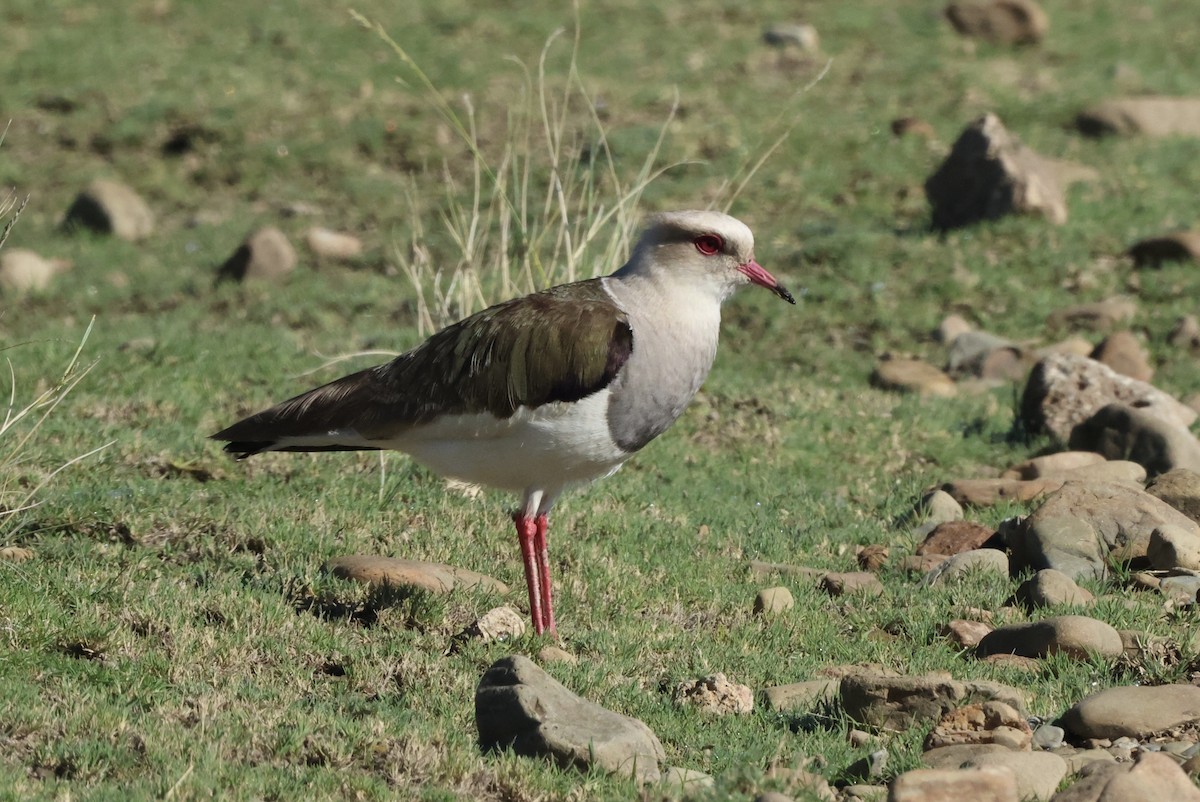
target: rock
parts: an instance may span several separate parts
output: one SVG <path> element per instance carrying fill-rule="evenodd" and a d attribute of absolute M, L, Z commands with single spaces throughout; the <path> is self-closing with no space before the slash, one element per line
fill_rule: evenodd
<path fill-rule="evenodd" d="M 707 712 L 719 715 L 734 714 L 749 714 L 753 708 L 753 694 L 747 686 L 733 683 L 721 672 L 700 679 L 680 682 L 674 689 L 673 698 L 676 704 L 683 706 L 693 706 Z"/>
<path fill-rule="evenodd" d="M 1194 351 L 1200 350 L 1200 321 L 1193 315 L 1185 315 L 1180 317 L 1168 336 L 1168 343 L 1174 347 Z"/>
<path fill-rule="evenodd" d="M 1105 364 L 1118 373 L 1145 382 L 1151 382 L 1154 372 L 1149 363 L 1149 356 L 1132 332 L 1121 330 L 1111 334 L 1099 343 L 1090 356 L 1094 359 Z"/>
<path fill-rule="evenodd" d="M 668 767 L 661 775 L 659 782 L 660 786 L 672 792 L 679 792 L 685 796 L 710 788 L 715 784 L 712 776 L 700 771 L 678 767 Z"/>
<path fill-rule="evenodd" d="M 794 606 L 794 599 L 788 587 L 778 586 L 761 590 L 756 596 L 753 607 L 753 612 L 758 615 L 771 616 L 790 611 Z"/>
<path fill-rule="evenodd" d="M 819 35 L 815 27 L 809 24 L 801 23 L 781 23 L 772 25 L 763 31 L 763 41 L 770 46 L 782 48 L 793 47 L 809 53 L 818 53 L 820 49 Z"/>
<path fill-rule="evenodd" d="M 1036 356 L 1040 359 L 1053 355 L 1064 355 L 1082 357 L 1088 357 L 1093 349 L 1092 343 L 1083 337 L 1077 336 L 1071 336 L 1066 339 L 1041 348 L 1036 351 Z"/>
<path fill-rule="evenodd" d="M 970 521 L 948 521 L 937 526 L 915 550 L 916 555 L 931 554 L 951 555 L 980 548 L 996 534 L 994 528 Z"/>
<path fill-rule="evenodd" d="M 1091 417 L 1104 406 L 1116 402 L 1125 404 L 1173 425 L 1187 429 L 1194 421 L 1198 414 L 1167 394 L 1146 383 L 1118 374 L 1109 367 L 1091 359 L 1065 355 L 1051 355 L 1040 361 L 1034 368 L 1026 385 L 1021 402 L 1021 418 L 1027 430 L 1034 434 L 1046 431 L 1062 443 L 1068 442 L 1075 427 Z"/>
<path fill-rule="evenodd" d="M 525 618 L 510 607 L 498 607 L 487 612 L 461 634 L 459 639 L 475 639 L 485 643 L 510 641 L 520 638 L 526 631 Z"/>
<path fill-rule="evenodd" d="M 1193 230 L 1173 233 L 1141 240 L 1130 247 L 1128 253 L 1138 268 L 1158 267 L 1167 262 L 1200 262 L 1200 231 Z"/>
<path fill-rule="evenodd" d="M 1027 480 L 1057 476 L 1066 472 L 1104 462 L 1106 461 L 1103 456 L 1094 452 L 1082 451 L 1065 451 L 1029 459 L 1007 470 L 1001 478 Z"/>
<path fill-rule="evenodd" d="M 870 378 L 871 384 L 881 389 L 915 393 L 925 396 L 948 397 L 956 395 L 957 389 L 953 380 L 941 370 L 921 360 L 898 358 L 892 358 L 879 361 Z"/>
<path fill-rule="evenodd" d="M 837 697 L 841 680 L 835 679 L 822 679 L 769 687 L 765 690 L 765 694 L 768 708 L 777 712 L 785 712 L 798 709 L 808 709 Z"/>
<path fill-rule="evenodd" d="M 278 228 L 268 226 L 251 233 L 247 238 L 220 268 L 219 275 L 220 279 L 240 281 L 253 280 L 277 281 L 293 271 L 297 263 L 297 255 L 289 240 Z"/>
<path fill-rule="evenodd" d="M 1050 23 L 1043 10 L 1031 0 L 957 0 L 946 7 L 945 15 L 957 32 L 964 36 L 981 39 L 996 45 L 1021 45 L 1039 43 L 1044 37 Z"/>
<path fill-rule="evenodd" d="M 947 372 L 954 377 L 972 376 L 981 378 L 1002 380 L 1023 379 L 1032 363 L 1024 348 L 1011 341 L 983 331 L 967 331 L 955 337 L 950 346 L 947 361 Z"/>
<path fill-rule="evenodd" d="M 1143 738 L 1162 731 L 1200 720 L 1200 687 L 1189 685 L 1160 685 L 1156 686 L 1125 686 L 1108 688 L 1089 695 L 1067 710 L 1061 722 L 1066 729 L 1081 738 L 1115 738 L 1124 737 Z"/>
<path fill-rule="evenodd" d="M 1064 193 L 1053 172 L 1044 168 L 1044 160 L 1007 131 L 998 117 L 989 113 L 968 126 L 955 143 L 949 156 L 925 184 L 926 195 L 932 207 L 932 223 L 935 229 L 949 230 L 1015 213 L 1043 216 L 1054 224 L 1066 223 L 1067 211 Z"/>
<path fill-rule="evenodd" d="M 519 755 L 552 757 L 561 766 L 574 766 L 585 771 L 595 768 L 636 778 L 643 782 L 654 782 L 660 778 L 659 761 L 666 759 L 663 747 L 649 727 L 636 719 L 613 712 L 574 694 L 526 657 L 514 655 L 497 660 L 483 676 L 475 694 L 475 714 L 480 744 L 485 750 L 510 748 Z"/>
<path fill-rule="evenodd" d="M 925 575 L 949 559 L 949 555 L 927 554 L 925 555 L 911 555 L 902 559 L 901 564 L 901 568 L 906 572 L 912 574 Z"/>
<path fill-rule="evenodd" d="M 1118 297 L 1095 302 L 1084 303 L 1056 310 L 1049 315 L 1046 322 L 1050 329 L 1073 328 L 1080 328 L 1092 331 L 1101 331 L 1110 330 L 1117 325 L 1132 320 L 1137 312 L 1137 304 L 1133 299 Z M 1076 341 L 1072 340 L 1053 350 L 1059 353 L 1067 353 L 1088 357 L 1092 349 L 1089 343 L 1086 351 L 1080 351 L 1081 347 Z"/>
<path fill-rule="evenodd" d="M 1030 610 L 1061 605 L 1071 605 L 1084 606 L 1094 604 L 1095 598 L 1092 593 L 1078 586 L 1071 577 L 1055 569 L 1042 569 L 1019 586 L 1015 594 L 1016 600 Z"/>
<path fill-rule="evenodd" d="M 373 585 L 418 588 L 435 593 L 444 594 L 456 589 L 478 588 L 500 594 L 508 593 L 508 587 L 494 578 L 468 570 L 442 564 L 403 559 L 364 555 L 356 555 L 335 558 L 324 564 L 324 570 L 336 576 Z"/>
<path fill-rule="evenodd" d="M 560 663 L 570 665 L 577 665 L 579 661 L 578 657 L 557 646 L 548 645 L 541 648 L 538 653 L 538 660 L 544 664 Z"/>
<path fill-rule="evenodd" d="M 848 594 L 863 594 L 871 596 L 878 596 L 883 594 L 884 588 L 878 577 L 869 572 L 832 572 L 824 575 L 820 582 L 821 588 L 831 596 L 836 597 Z"/>
<path fill-rule="evenodd" d="M 889 752 L 885 749 L 877 749 L 865 757 L 857 760 L 847 767 L 843 774 L 843 780 L 854 782 L 866 780 L 877 780 L 885 774 Z"/>
<path fill-rule="evenodd" d="M 921 764 L 926 767 L 940 769 L 959 769 L 970 763 L 975 756 L 1000 751 L 1005 751 L 1007 747 L 993 743 L 964 743 L 937 747 L 923 751 L 920 758 Z"/>
<path fill-rule="evenodd" d="M 1150 412 L 1120 403 L 1111 403 L 1099 409 L 1091 416 L 1074 427 L 1068 439 L 1071 448 L 1096 451 L 1111 460 L 1128 460 L 1142 465 L 1150 477 L 1177 468 L 1185 468 L 1200 472 L 1200 441 L 1186 428 L 1165 421 Z"/>
<path fill-rule="evenodd" d="M 1126 460 L 1104 460 L 1096 464 L 1080 467 L 1069 471 L 1065 471 L 1051 478 L 1088 483 L 1124 483 L 1141 490 L 1145 482 L 1147 475 L 1146 469 L 1140 464 Z"/>
<path fill-rule="evenodd" d="M 97 179 L 77 196 L 65 215 L 63 226 L 68 229 L 82 227 L 106 234 L 111 234 L 121 239 L 134 242 L 144 239 L 154 232 L 155 219 L 148 205 L 132 188 L 116 180 Z"/>
<path fill-rule="evenodd" d="M 854 802 L 859 799 L 863 802 L 885 802 L 888 794 L 888 787 L 884 785 L 878 785 L 858 783 L 854 783 L 840 788 L 844 802 Z"/>
<path fill-rule="evenodd" d="M 892 120 L 889 126 L 894 137 L 917 136 L 933 142 L 937 137 L 936 132 L 930 123 L 920 118 L 911 116 L 904 116 Z"/>
<path fill-rule="evenodd" d="M 1084 134 L 1090 136 L 1118 135 L 1129 136 L 1144 136 L 1155 138 L 1174 136 L 1200 136 L 1200 98 L 1187 97 L 1143 96 L 1112 99 L 1102 102 L 1079 113 L 1076 118 L 1076 127 Z"/>
<path fill-rule="evenodd" d="M 857 548 L 855 554 L 857 563 L 862 570 L 872 572 L 878 572 L 885 566 L 890 555 L 890 550 L 885 546 L 878 544 L 868 544 Z"/>
<path fill-rule="evenodd" d="M 41 292 L 48 288 L 55 277 L 69 270 L 72 266 L 71 261 L 58 259 L 47 259 L 30 250 L 18 248 L 5 248 L 0 253 L 0 290 L 7 295 L 23 295 L 30 292 Z"/>
<path fill-rule="evenodd" d="M 1159 592 L 1169 600 L 1173 600 L 1176 606 L 1191 606 L 1197 599 L 1197 595 L 1200 590 L 1200 575 L 1189 573 L 1188 574 L 1168 576 L 1162 578 L 1160 583 Z M 1172 570 L 1188 570 L 1182 568 Z"/>
<path fill-rule="evenodd" d="M 1147 553 L 1152 567 L 1158 569 L 1182 569 L 1192 571 L 1200 571 L 1200 533 L 1170 525 L 1164 525 L 1153 530 L 1150 537 Z M 1194 590 L 1190 595 L 1195 598 Z"/>
<path fill-rule="evenodd" d="M 361 241 L 353 235 L 346 233 L 338 232 L 315 226 L 308 229 L 305 234 L 305 242 L 310 251 L 318 258 L 336 261 L 348 261 L 359 257 L 362 253 L 363 249 Z"/>
<path fill-rule="evenodd" d="M 1012 707 L 1001 702 L 993 701 L 985 703 L 973 703 L 949 711 L 926 736 L 923 747 L 925 751 L 952 745 L 973 744 L 999 744 L 1008 748 L 1023 750 L 1028 749 L 1032 738 L 1032 731 L 1024 716 Z"/>
<path fill-rule="evenodd" d="M 0 561 L 4 561 L 18 563 L 27 561 L 33 559 L 35 555 L 34 551 L 27 548 L 16 546 L 5 546 L 0 548 Z"/>
<path fill-rule="evenodd" d="M 1033 732 L 1031 742 L 1032 748 L 1049 751 L 1059 748 L 1065 742 L 1065 729 L 1048 723 L 1041 725 Z"/>
<path fill-rule="evenodd" d="M 1160 473 L 1146 488 L 1147 492 L 1165 502 L 1195 522 L 1200 523 L 1200 473 L 1184 468 L 1179 468 Z"/>
<path fill-rule="evenodd" d="M 976 549 L 954 555 L 930 571 L 922 580 L 926 585 L 933 586 L 945 584 L 977 572 L 997 573 L 1007 578 L 1009 570 L 1009 560 L 1005 552 L 995 549 Z"/>
<path fill-rule="evenodd" d="M 991 625 L 983 622 L 955 619 L 947 623 L 943 629 L 942 633 L 958 646 L 962 648 L 972 649 L 989 633 L 995 628 Z"/>
<path fill-rule="evenodd" d="M 754 799 L 754 802 L 795 802 L 794 798 L 782 793 L 773 791 L 769 791 L 757 795 Z"/>
<path fill-rule="evenodd" d="M 924 496 L 918 506 L 916 511 L 919 515 L 923 515 L 926 523 L 935 525 L 951 521 L 962 520 L 964 516 L 964 511 L 960 503 L 943 490 L 935 489 Z"/>
<path fill-rule="evenodd" d="M 1200 792 L 1177 762 L 1164 754 L 1143 751 L 1131 767 L 1115 766 L 1099 775 L 1106 779 L 1096 796 L 1080 796 L 1073 800 L 1064 794 L 1069 793 L 1073 788 L 1055 798 L 1056 802 L 1080 802 L 1096 800 L 1100 802 L 1180 802 L 1200 802 Z"/>
<path fill-rule="evenodd" d="M 937 721 L 953 708 L 974 701 L 1002 701 L 1019 710 L 1024 710 L 1024 694 L 1017 689 L 999 683 L 983 681 L 962 681 L 932 677 L 888 677 L 865 674 L 843 676 L 839 689 L 839 701 L 844 712 L 855 722 L 873 727 L 902 731 L 918 722 Z"/>
<path fill-rule="evenodd" d="M 1010 654 L 1038 658 L 1054 654 L 1063 654 L 1076 659 L 1089 659 L 1096 655 L 1111 658 L 1119 657 L 1123 652 L 1123 644 L 1117 630 L 1105 622 L 1085 616 L 1069 615 L 1049 618 L 1034 622 L 999 627 L 981 640 L 976 649 L 976 657 L 986 657 L 993 654 Z"/>
<path fill-rule="evenodd" d="M 952 481 L 942 485 L 942 489 L 964 506 L 984 507 L 991 506 L 1004 501 L 1017 502 L 1027 502 L 1057 490 L 1063 485 L 1062 479 L 1048 477 L 1030 480 L 996 479 L 973 479 Z"/>
<path fill-rule="evenodd" d="M 1032 674 L 1038 674 L 1042 673 L 1044 666 L 1038 659 L 1012 654 L 993 654 L 981 659 L 983 662 L 994 665 L 999 665 Z"/>
<path fill-rule="evenodd" d="M 997 768 L 1010 770 L 1016 779 L 1018 797 L 1023 800 L 1035 799 L 1040 800 L 1049 800 L 1055 793 L 1060 782 L 1067 775 L 1067 764 L 1060 756 L 1047 752 L 1026 752 L 1009 750 L 1001 752 L 993 752 L 982 754 L 972 758 L 971 764 L 979 768 Z"/>
<path fill-rule="evenodd" d="M 893 782 L 889 791 L 888 802 L 962 802 L 967 799 L 973 802 L 1019 802 L 1016 778 L 1012 771 L 1006 768 L 984 767 L 966 770 L 952 769 L 914 769 L 899 775 Z"/>
<path fill-rule="evenodd" d="M 971 324 L 961 316 L 957 314 L 949 314 L 941 321 L 935 334 L 938 340 L 947 345 L 952 345 L 959 336 L 973 330 Z M 895 123 L 893 123 L 893 132 L 895 132 Z"/>
<path fill-rule="evenodd" d="M 750 573 L 757 578 L 766 578 L 776 575 L 796 576 L 807 578 L 818 578 L 826 573 L 825 570 L 779 563 L 773 563 L 757 560 L 750 560 Z"/>

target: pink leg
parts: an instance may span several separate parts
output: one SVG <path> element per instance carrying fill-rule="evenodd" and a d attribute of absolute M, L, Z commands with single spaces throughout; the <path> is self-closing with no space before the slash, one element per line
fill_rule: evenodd
<path fill-rule="evenodd" d="M 535 521 L 522 513 L 516 513 L 513 517 L 516 527 L 521 548 L 530 607 L 531 617 L 536 633 L 540 635 L 544 631 L 540 577 L 535 540 L 538 527 Z"/>
<path fill-rule="evenodd" d="M 552 587 L 548 557 L 548 544 L 547 540 L 548 518 L 547 514 L 539 514 L 535 520 L 535 538 L 534 543 L 538 564 L 541 595 L 541 606 L 543 629 L 556 637 L 556 632 L 552 599 Z"/>

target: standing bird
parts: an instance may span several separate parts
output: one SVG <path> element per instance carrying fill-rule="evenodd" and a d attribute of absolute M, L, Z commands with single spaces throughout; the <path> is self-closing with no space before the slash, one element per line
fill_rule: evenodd
<path fill-rule="evenodd" d="M 721 303 L 741 285 L 756 283 L 794 305 L 793 296 L 753 259 L 753 234 L 734 217 L 711 211 L 683 211 L 652 216 L 627 263 L 610 276 L 562 285 L 490 307 L 440 331 L 419 346 L 389 362 L 348 375 L 244 419 L 211 436 L 240 459 L 267 451 L 400 450 L 442 476 L 523 494 L 521 507 L 513 516 L 521 548 L 533 625 L 538 634 L 555 632 L 547 543 L 548 513 L 565 488 L 609 475 L 677 419 L 707 377 L 717 350 Z"/>

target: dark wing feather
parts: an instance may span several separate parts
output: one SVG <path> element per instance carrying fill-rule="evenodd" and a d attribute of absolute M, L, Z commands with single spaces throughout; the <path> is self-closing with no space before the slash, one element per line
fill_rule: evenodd
<path fill-rule="evenodd" d="M 626 315 L 614 304 L 598 279 L 554 288 L 488 308 L 437 333 L 420 346 L 386 364 L 346 376 L 249 417 L 213 435 L 214 439 L 231 441 L 225 450 L 245 456 L 269 449 L 281 438 L 326 437 L 321 443 L 289 445 L 288 450 L 338 450 L 363 446 L 329 444 L 328 433 L 351 428 L 367 439 L 386 439 L 410 426 L 431 421 L 441 415 L 487 412 L 504 420 L 521 407 L 535 408 L 548 403 L 577 401 L 609 385 L 633 351 L 633 336 Z"/>

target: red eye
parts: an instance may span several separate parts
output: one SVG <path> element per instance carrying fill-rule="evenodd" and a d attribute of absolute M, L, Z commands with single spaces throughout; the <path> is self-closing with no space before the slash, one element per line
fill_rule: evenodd
<path fill-rule="evenodd" d="M 700 253 L 706 255 L 714 255 L 722 249 L 724 244 L 723 240 L 720 236 L 713 234 L 705 234 L 697 237 L 694 241 L 695 246 Z"/>

